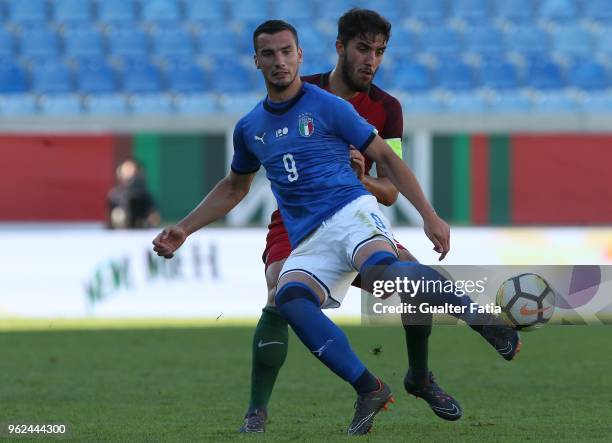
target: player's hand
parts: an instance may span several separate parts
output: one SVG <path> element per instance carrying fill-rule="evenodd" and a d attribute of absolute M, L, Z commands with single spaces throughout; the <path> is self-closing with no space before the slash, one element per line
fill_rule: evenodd
<path fill-rule="evenodd" d="M 174 256 L 174 252 L 183 244 L 187 237 L 186 232 L 181 227 L 174 225 L 166 228 L 159 234 L 156 237 L 152 242 L 154 246 L 153 250 L 160 256 L 170 259 Z"/>
<path fill-rule="evenodd" d="M 359 180 L 363 181 L 365 174 L 365 158 L 354 146 L 350 145 L 350 152 L 349 150 L 350 156 L 351 166 L 355 172 Z"/>
<path fill-rule="evenodd" d="M 440 254 L 439 261 L 442 261 L 446 256 L 450 249 L 450 226 L 436 214 L 433 213 L 424 219 L 424 230 L 427 236 L 432 242 L 434 246 L 433 250 Z"/>

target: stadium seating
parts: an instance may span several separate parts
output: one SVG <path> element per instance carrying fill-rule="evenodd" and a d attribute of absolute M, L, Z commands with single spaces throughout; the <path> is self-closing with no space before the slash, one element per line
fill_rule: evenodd
<path fill-rule="evenodd" d="M 20 49 L 21 55 L 28 58 L 41 59 L 52 59 L 59 55 L 60 51 L 60 42 L 57 33 L 51 28 L 42 27 L 42 28 L 25 30 L 21 32 L 20 39 Z"/>
<path fill-rule="evenodd" d="M 32 94 L 19 94 L 17 95 L 9 95 L 0 97 L 0 115 L 9 116 L 27 116 L 35 114 L 37 112 L 36 99 Z"/>
<path fill-rule="evenodd" d="M 64 43 L 66 56 L 74 58 L 100 58 L 104 56 L 103 38 L 99 30 L 90 26 L 84 26 L 76 28 L 69 29 L 64 32 Z"/>
<path fill-rule="evenodd" d="M 19 64 L 18 65 L 14 59 L 0 59 L 0 94 L 14 94 L 27 92 L 28 88 L 28 82 L 26 70 Z"/>
<path fill-rule="evenodd" d="M 334 45 L 337 17 L 356 5 L 377 10 L 392 21 L 393 29 L 385 61 L 374 81 L 406 99 L 415 109 L 430 112 L 437 110 L 475 112 L 484 108 L 496 112 L 515 112 L 521 109 L 545 110 L 558 106 L 565 110 L 587 109 L 590 105 L 605 108 L 608 102 L 596 96 L 608 97 L 612 59 L 612 0 L 380 0 L 304 0 L 0 0 L 0 92 L 4 108 L 23 114 L 38 112 L 53 115 L 81 112 L 94 114 L 139 112 L 154 104 L 158 113 L 235 112 L 246 107 L 263 84 L 251 62 L 253 26 L 270 17 L 283 17 L 297 25 L 304 54 L 303 75 L 331 70 L 336 60 Z M 567 94 L 566 87 L 587 97 L 583 101 Z"/>
<path fill-rule="evenodd" d="M 189 21 L 197 23 L 215 23 L 223 22 L 225 18 L 224 1 L 222 0 L 209 0 L 205 1 L 197 0 L 186 0 L 185 7 L 186 16 Z"/>
<path fill-rule="evenodd" d="M 56 94 L 69 93 L 73 91 L 72 78 L 70 69 L 65 63 L 58 61 L 46 61 L 36 65 L 31 73 L 32 79 L 32 90 L 37 93 L 42 94 Z"/>
<path fill-rule="evenodd" d="M 13 34 L 0 26 L 0 59 L 5 59 L 13 57 L 15 46 Z"/>
<path fill-rule="evenodd" d="M 118 85 L 115 71 L 112 66 L 102 59 L 93 59 L 81 63 L 76 72 L 76 81 L 79 91 L 86 94 L 104 94 L 113 93 L 118 90 Z"/>
<path fill-rule="evenodd" d="M 52 8 L 52 17 L 55 22 L 66 24 L 82 24 L 90 22 L 92 18 L 92 6 L 89 0 L 53 0 L 51 4 Z"/>
<path fill-rule="evenodd" d="M 45 0 L 9 0 L 7 4 L 8 12 L 8 17 L 12 22 L 23 25 L 32 25 L 41 26 L 47 19 L 47 5 Z"/>
<path fill-rule="evenodd" d="M 194 52 L 194 45 L 192 37 L 189 31 L 181 25 L 177 26 L 165 26 L 156 30 L 153 34 L 152 38 L 153 42 L 153 53 L 158 56 L 163 57 L 181 57 L 183 58 L 192 56 Z"/>

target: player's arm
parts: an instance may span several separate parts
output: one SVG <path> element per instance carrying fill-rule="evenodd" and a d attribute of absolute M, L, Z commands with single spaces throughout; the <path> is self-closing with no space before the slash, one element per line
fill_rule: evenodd
<path fill-rule="evenodd" d="M 415 176 L 412 171 L 393 151 L 382 138 L 377 135 L 366 148 L 365 152 L 382 170 L 392 183 L 413 205 L 422 217 L 424 222 L 424 228 L 427 235 L 434 245 L 434 250 L 441 254 L 440 261 L 444 258 L 450 249 L 450 228 L 437 214 L 426 198 Z"/>
<path fill-rule="evenodd" d="M 365 159 L 361 153 L 355 149 L 350 150 L 351 163 L 359 179 L 367 190 L 377 198 L 378 202 L 387 206 L 394 204 L 397 199 L 398 191 L 388 178 L 384 176 L 384 172 L 376 165 L 377 173 L 377 177 L 373 177 L 367 174 L 365 170 Z"/>
<path fill-rule="evenodd" d="M 188 215 L 175 225 L 167 227 L 153 240 L 154 250 L 158 255 L 167 258 L 172 258 L 175 252 L 184 242 L 188 236 L 205 226 L 221 218 L 231 211 L 248 193 L 255 173 L 239 174 L 232 171 L 220 181 L 213 189 Z"/>

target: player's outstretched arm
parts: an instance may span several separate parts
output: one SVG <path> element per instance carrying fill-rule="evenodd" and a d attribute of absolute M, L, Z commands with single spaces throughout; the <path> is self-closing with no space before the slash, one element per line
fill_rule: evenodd
<path fill-rule="evenodd" d="M 434 250 L 441 254 L 439 260 L 442 260 L 450 250 L 450 227 L 436 213 L 426 198 L 415 176 L 412 171 L 392 150 L 381 137 L 377 136 L 366 149 L 366 153 L 380 167 L 395 186 L 413 205 L 423 218 L 425 233 L 434 245 Z"/>
<path fill-rule="evenodd" d="M 153 240 L 154 250 L 158 255 L 167 258 L 172 258 L 175 252 L 184 242 L 188 236 L 205 226 L 223 217 L 235 207 L 247 194 L 255 174 L 238 174 L 231 171 L 228 175 L 218 183 L 210 193 L 204 198 L 200 204 L 176 225 L 167 227 Z"/>

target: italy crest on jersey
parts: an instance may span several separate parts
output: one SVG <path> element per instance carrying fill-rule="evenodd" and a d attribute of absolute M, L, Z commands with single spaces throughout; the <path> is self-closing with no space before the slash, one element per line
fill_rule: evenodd
<path fill-rule="evenodd" d="M 299 132 L 302 137 L 310 137 L 314 132 L 314 123 L 313 119 L 311 115 L 307 113 L 303 114 L 300 114 L 299 118 L 298 123 Z"/>

